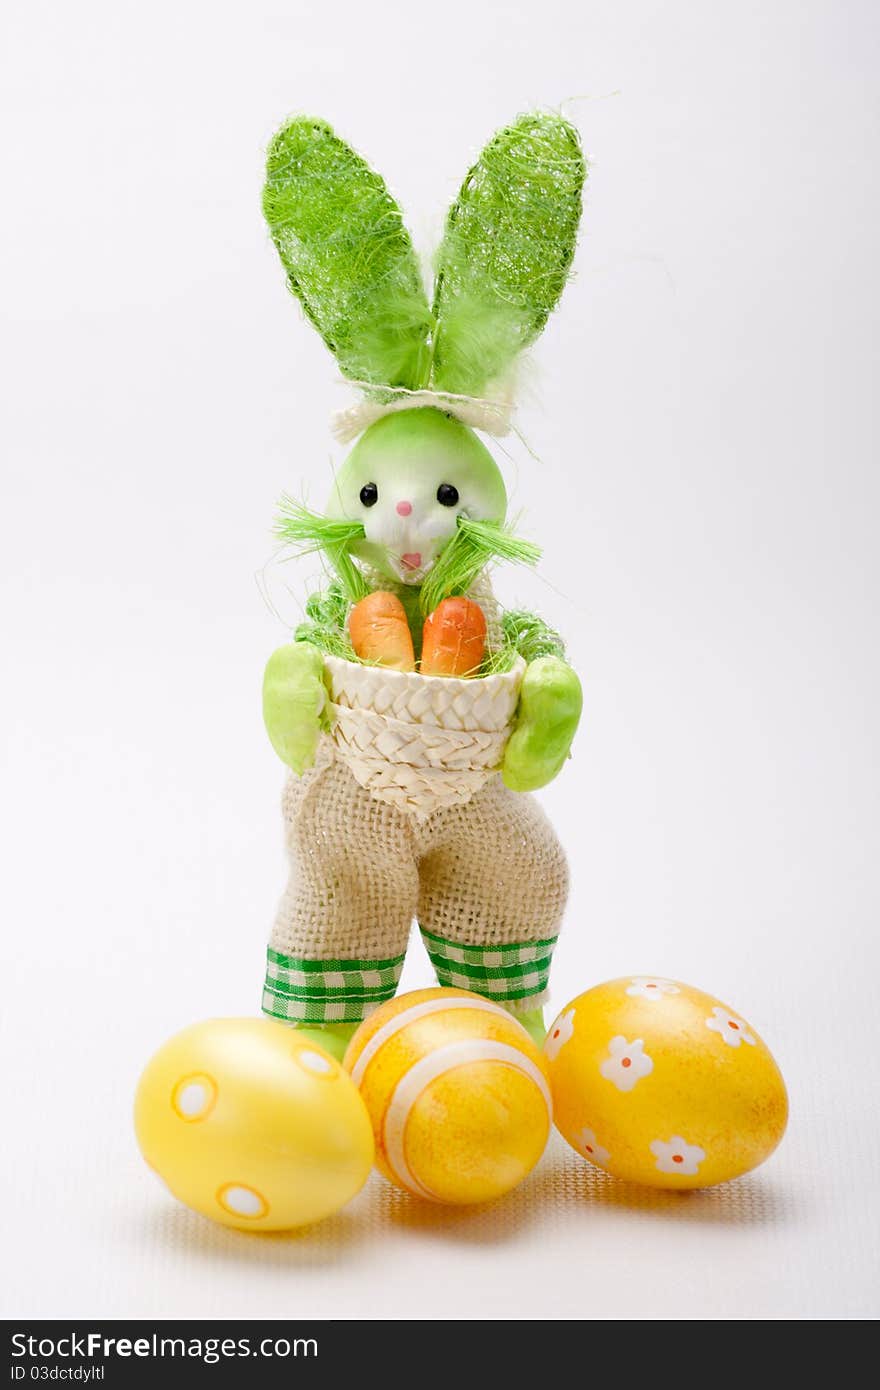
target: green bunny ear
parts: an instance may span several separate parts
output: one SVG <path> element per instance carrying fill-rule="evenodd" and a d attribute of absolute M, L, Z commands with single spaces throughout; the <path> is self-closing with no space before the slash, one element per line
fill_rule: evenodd
<path fill-rule="evenodd" d="M 540 334 L 566 283 L 574 253 L 586 167 L 577 131 L 569 122 L 554 114 L 535 113 L 522 116 L 494 136 L 470 171 L 450 211 L 438 257 L 434 304 L 433 384 L 442 391 L 478 395 L 507 372 L 516 356 Z"/>
<path fill-rule="evenodd" d="M 395 386 L 416 389 L 424 385 L 429 369 L 430 312 L 415 255 L 399 209 L 382 179 L 322 121 L 298 116 L 285 124 L 270 143 L 262 208 L 288 278 L 288 284 L 347 377 L 381 386 Z"/>

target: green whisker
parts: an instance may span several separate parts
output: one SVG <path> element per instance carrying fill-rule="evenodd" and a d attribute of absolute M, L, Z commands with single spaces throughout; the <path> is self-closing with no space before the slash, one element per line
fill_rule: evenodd
<path fill-rule="evenodd" d="M 500 560 L 532 566 L 540 560 L 541 550 L 536 544 L 516 536 L 511 527 L 503 523 L 475 520 L 460 515 L 456 532 L 428 574 L 421 588 L 420 605 L 425 614 L 431 613 L 444 598 L 466 593 L 482 570 L 489 564 Z"/>
<path fill-rule="evenodd" d="M 275 535 L 289 546 L 298 555 L 321 553 L 336 574 L 348 599 L 354 604 L 370 592 L 366 581 L 350 554 L 351 547 L 365 536 L 362 523 L 341 519 L 334 519 L 311 511 L 295 499 L 284 493 L 279 504 L 279 512 L 274 529 Z"/>

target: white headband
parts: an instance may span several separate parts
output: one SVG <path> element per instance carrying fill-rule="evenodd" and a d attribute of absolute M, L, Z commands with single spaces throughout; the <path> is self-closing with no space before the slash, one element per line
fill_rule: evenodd
<path fill-rule="evenodd" d="M 331 423 L 333 435 L 341 443 L 349 443 L 377 420 L 384 416 L 405 410 L 428 406 L 442 410 L 469 426 L 496 437 L 502 437 L 511 431 L 514 406 L 511 401 L 486 399 L 454 393 L 389 387 L 381 389 L 386 399 L 380 401 L 365 397 L 350 407 L 334 412 Z M 362 381 L 349 381 L 345 383 L 365 390 L 378 390 L 373 383 Z"/>

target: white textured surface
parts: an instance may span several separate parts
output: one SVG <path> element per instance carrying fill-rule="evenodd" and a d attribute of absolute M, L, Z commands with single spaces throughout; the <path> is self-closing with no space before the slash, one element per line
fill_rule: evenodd
<path fill-rule="evenodd" d="M 268 3 L 51 4 L 14 0 L 4 8 L 0 81 L 4 159 L 3 501 L 0 510 L 3 777 L 3 1191 L 3 1313 L 36 1316 L 150 1316 L 843 1317 L 877 1315 L 878 1276 L 877 577 L 877 9 L 869 3 L 579 3 L 445 5 L 442 14 L 390 0 L 384 21 L 348 0 L 328 10 Z M 139 1067 L 164 1036 L 197 1017 L 256 1010 L 267 927 L 284 877 L 277 803 L 282 778 L 259 727 L 260 668 L 282 632 L 250 578 L 266 561 L 273 501 L 284 488 L 319 504 L 330 477 L 334 366 L 289 299 L 259 219 L 261 149 L 282 113 L 297 106 L 325 113 L 389 175 L 426 247 L 477 144 L 517 109 L 570 100 L 594 162 L 577 280 L 539 348 L 539 389 L 520 421 L 541 462 L 517 448 L 507 472 L 528 533 L 547 545 L 544 581 L 499 574 L 500 597 L 535 604 L 567 634 L 588 695 L 576 759 L 544 799 L 572 855 L 575 891 L 553 978 L 556 1003 L 600 979 L 638 970 L 687 979 L 721 996 L 767 1037 L 791 1085 L 792 1124 L 767 1168 L 728 1188 L 689 1198 L 633 1192 L 593 1173 L 557 1144 L 528 1184 L 490 1211 L 436 1212 L 374 1183 L 349 1209 L 310 1234 L 261 1240 L 215 1228 L 173 1205 L 134 1151 L 129 1106 Z M 268 570 L 274 603 L 292 619 L 315 566 Z M 429 978 L 417 945 L 405 983 Z"/>

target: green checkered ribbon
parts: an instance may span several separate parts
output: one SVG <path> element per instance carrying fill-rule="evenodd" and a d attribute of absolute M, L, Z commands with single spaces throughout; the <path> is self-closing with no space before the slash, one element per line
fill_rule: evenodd
<path fill-rule="evenodd" d="M 456 944 L 421 928 L 421 934 L 441 986 L 464 988 L 501 1002 L 522 1001 L 542 995 L 547 990 L 552 954 L 557 937 L 525 943 L 500 946 L 480 946 Z"/>
<path fill-rule="evenodd" d="M 269 947 L 262 1007 L 264 1013 L 280 1020 L 296 1023 L 358 1022 L 395 994 L 404 962 L 404 954 L 389 959 L 364 961 L 338 959 L 318 960 L 287 956 Z"/>

